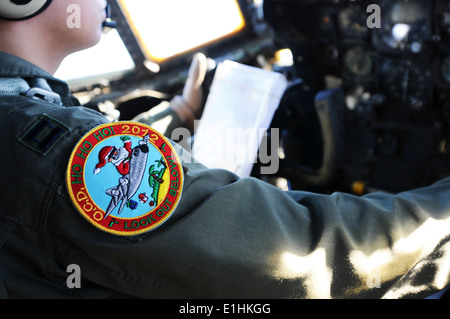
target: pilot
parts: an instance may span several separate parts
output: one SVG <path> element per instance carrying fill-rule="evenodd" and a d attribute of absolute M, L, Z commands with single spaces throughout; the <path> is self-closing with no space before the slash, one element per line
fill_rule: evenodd
<path fill-rule="evenodd" d="M 184 179 L 181 197 L 170 218 L 157 228 L 135 236 L 120 236 L 98 229 L 78 212 L 67 189 L 66 175 L 73 148 L 90 130 L 112 124 L 101 114 L 81 106 L 69 93 L 68 85 L 52 76 L 63 59 L 70 53 L 90 47 L 99 41 L 107 3 L 103 0 L 77 0 L 81 10 L 81 28 L 67 28 L 67 9 L 73 0 L 42 0 L 0 1 L 0 134 L 9 151 L 1 157 L 0 181 L 3 185 L 0 195 L 0 296 L 7 298 L 97 298 L 120 297 L 161 298 L 403 298 L 408 297 L 425 298 L 444 289 L 450 282 L 450 179 L 445 179 L 427 187 L 397 194 L 375 193 L 359 197 L 343 193 L 324 195 L 300 191 L 283 191 L 255 178 L 240 178 L 225 170 L 209 169 L 184 157 L 182 165 Z M 194 115 L 175 103 L 163 109 L 160 117 L 169 116 L 179 125 Z M 144 117 L 150 120 L 157 119 L 159 114 Z M 178 153 L 182 150 L 174 143 L 173 148 Z M 85 200 L 85 210 L 93 209 Z M 79 147 L 80 158 L 86 148 Z"/>

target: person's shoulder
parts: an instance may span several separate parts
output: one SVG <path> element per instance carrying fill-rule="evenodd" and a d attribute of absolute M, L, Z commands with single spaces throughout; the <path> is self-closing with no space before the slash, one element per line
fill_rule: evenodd
<path fill-rule="evenodd" d="M 3 118 L 21 118 L 25 121 L 27 119 L 32 120 L 45 115 L 53 118 L 71 127 L 75 127 L 96 124 L 101 125 L 110 121 L 100 112 L 83 106 L 66 106 L 38 99 L 33 99 L 22 96 L 4 96 L 0 101 L 0 113 Z"/>
<path fill-rule="evenodd" d="M 31 103 L 27 112 L 38 113 L 42 116 L 45 116 L 53 119 L 65 125 L 71 130 L 77 130 L 86 131 L 96 126 L 110 122 L 101 112 L 82 106 L 64 106 L 39 101 Z"/>
<path fill-rule="evenodd" d="M 24 144 L 33 150 L 44 155 L 48 158 L 58 149 L 63 153 L 69 152 L 72 147 L 87 132 L 96 127 L 109 122 L 109 120 L 100 112 L 81 106 L 68 107 L 35 99 L 21 99 L 17 97 L 13 99 L 2 99 L 2 103 L 0 103 L 0 116 L 3 120 L 0 126 L 0 132 L 8 135 L 8 140 L 15 145 L 15 141 L 22 145 Z"/>
<path fill-rule="evenodd" d="M 80 127 L 88 127 L 90 128 L 110 122 L 103 114 L 95 110 L 86 107 L 80 106 L 76 106 L 74 107 L 65 107 L 58 109 L 52 110 L 49 114 L 54 116 L 66 123 L 71 127 L 75 128 Z"/>

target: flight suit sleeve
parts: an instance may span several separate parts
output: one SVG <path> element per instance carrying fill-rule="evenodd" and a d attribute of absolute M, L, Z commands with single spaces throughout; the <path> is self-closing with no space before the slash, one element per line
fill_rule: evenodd
<path fill-rule="evenodd" d="M 448 262 L 450 230 L 450 179 L 446 179 L 431 186 L 395 195 L 383 193 L 376 193 L 360 197 L 342 193 L 323 195 L 299 191 L 284 192 L 262 181 L 252 178 L 241 179 L 226 170 L 207 169 L 183 153 L 185 176 L 182 197 L 175 211 L 168 221 L 149 233 L 133 237 L 115 236 L 94 228 L 77 213 L 66 198 L 59 197 L 54 201 L 48 227 L 52 238 L 56 259 L 60 265 L 75 264 L 80 266 L 85 283 L 105 287 L 117 292 L 143 298 L 338 298 L 425 297 L 447 285 L 449 276 Z"/>
<path fill-rule="evenodd" d="M 169 101 L 164 101 L 149 110 L 138 115 L 131 120 L 143 123 L 149 125 L 162 134 L 167 137 L 171 138 L 172 133 L 175 129 L 186 126 L 186 123 L 184 123 L 178 114 L 172 109 Z"/>

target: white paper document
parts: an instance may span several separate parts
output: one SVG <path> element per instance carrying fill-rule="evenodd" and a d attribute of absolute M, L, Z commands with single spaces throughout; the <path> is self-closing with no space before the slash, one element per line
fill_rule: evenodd
<path fill-rule="evenodd" d="M 196 127 L 192 152 L 195 159 L 210 168 L 223 168 L 231 171 L 242 177 L 250 176 L 253 165 L 256 161 L 261 140 L 269 127 L 273 117 L 288 84 L 284 75 L 279 73 L 241 64 L 233 61 L 224 61 L 218 65 L 201 119 Z"/>

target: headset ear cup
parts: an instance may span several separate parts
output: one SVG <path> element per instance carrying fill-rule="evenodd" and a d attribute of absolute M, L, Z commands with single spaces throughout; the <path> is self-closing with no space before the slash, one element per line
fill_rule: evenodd
<path fill-rule="evenodd" d="M 2 0 L 0 3 L 0 18 L 10 20 L 22 20 L 29 19 L 37 15 L 43 11 L 51 4 L 52 0 Z"/>

